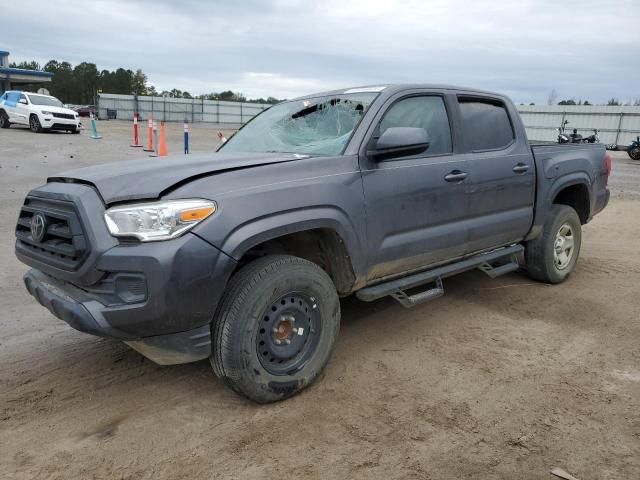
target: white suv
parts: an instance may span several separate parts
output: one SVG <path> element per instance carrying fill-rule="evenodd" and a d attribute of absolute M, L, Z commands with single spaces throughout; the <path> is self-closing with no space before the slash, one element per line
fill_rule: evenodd
<path fill-rule="evenodd" d="M 0 98 L 0 128 L 8 128 L 13 123 L 29 126 L 32 131 L 37 133 L 43 130 L 64 130 L 78 134 L 81 124 L 77 113 L 67 108 L 55 97 L 27 92 L 15 91 L 6 91 Z"/>

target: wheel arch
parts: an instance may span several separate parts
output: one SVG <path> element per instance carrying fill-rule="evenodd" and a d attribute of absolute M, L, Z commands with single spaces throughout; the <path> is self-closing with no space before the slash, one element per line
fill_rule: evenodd
<path fill-rule="evenodd" d="M 325 270 L 332 279 L 339 293 L 344 294 L 351 293 L 359 283 L 358 278 L 359 266 L 363 260 L 358 253 L 364 250 L 358 248 L 358 242 L 352 230 L 336 212 L 329 213 L 332 209 L 324 209 L 324 215 L 317 215 L 321 212 L 316 210 L 314 215 L 307 210 L 262 218 L 241 226 L 228 236 L 221 249 L 238 262 L 238 268 L 252 260 L 268 254 L 286 254 L 304 258 L 317 264 Z"/>
<path fill-rule="evenodd" d="M 582 204 L 582 213 L 578 213 L 582 224 L 586 223 L 590 220 L 594 205 L 592 205 L 592 183 L 591 179 L 586 171 L 580 171 L 564 175 L 553 180 L 545 178 L 542 182 L 538 179 L 534 219 L 532 227 L 529 233 L 523 240 L 529 241 L 538 237 L 542 232 L 544 222 L 549 210 L 554 203 L 564 204 L 574 207 L 565 197 L 558 197 L 565 190 L 572 188 L 580 189 L 582 194 L 586 193 L 586 205 Z M 578 198 L 584 199 L 584 195 Z"/>
<path fill-rule="evenodd" d="M 551 199 L 550 204 L 560 204 L 570 206 L 577 212 L 582 224 L 586 224 L 591 217 L 591 190 L 590 185 L 585 178 L 575 178 L 557 186 L 549 197 Z"/>

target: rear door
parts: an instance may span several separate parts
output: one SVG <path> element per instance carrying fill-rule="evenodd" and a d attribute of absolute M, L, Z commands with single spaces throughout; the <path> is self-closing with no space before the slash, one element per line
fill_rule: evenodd
<path fill-rule="evenodd" d="M 465 253 L 471 253 L 520 241 L 529 232 L 533 219 L 535 180 L 533 158 L 515 111 L 511 104 L 498 97 L 458 94 L 457 101 L 460 129 L 469 174 L 467 179 L 469 199 L 468 245 Z"/>
<path fill-rule="evenodd" d="M 9 121 L 13 123 L 17 123 L 17 105 L 20 98 L 20 92 L 15 92 L 10 91 L 5 93 L 6 97 L 4 102 L 3 107 L 9 118 Z"/>
<path fill-rule="evenodd" d="M 444 92 L 414 90 L 390 97 L 385 103 L 374 119 L 360 151 L 360 160 L 367 216 L 367 240 L 370 268 L 367 278 L 371 280 L 408 271 L 460 256 L 464 253 L 467 234 L 465 222 L 468 215 L 468 208 L 465 182 L 466 162 L 455 150 L 450 100 Z M 374 159 L 366 153 L 372 149 L 376 139 L 389 127 L 421 127 L 426 129 L 432 143 L 425 153 L 382 160 Z"/>

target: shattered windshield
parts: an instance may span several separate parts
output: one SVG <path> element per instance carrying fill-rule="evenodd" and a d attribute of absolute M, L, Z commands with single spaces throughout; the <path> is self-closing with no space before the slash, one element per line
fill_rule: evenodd
<path fill-rule="evenodd" d="M 327 155 L 336 155 L 341 153 L 360 119 L 378 93 L 340 94 L 286 102 L 276 105 L 254 118 L 225 143 L 221 150 L 228 152 L 274 152 Z"/>

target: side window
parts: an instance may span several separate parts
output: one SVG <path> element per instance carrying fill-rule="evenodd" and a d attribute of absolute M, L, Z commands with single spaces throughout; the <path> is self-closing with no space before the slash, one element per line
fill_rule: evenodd
<path fill-rule="evenodd" d="M 23 94 L 21 94 L 19 99 L 22 100 L 23 100 L 27 101 L 26 96 Z"/>
<path fill-rule="evenodd" d="M 468 148 L 473 151 L 484 150 L 492 150 L 504 148 L 510 144 L 515 138 L 513 129 L 506 108 L 502 103 L 490 100 L 459 97 L 458 99 L 462 122 L 462 133 Z"/>
<path fill-rule="evenodd" d="M 6 95 L 6 105 L 10 107 L 15 107 L 19 98 L 19 94 L 16 92 L 8 92 L 4 95 Z"/>
<path fill-rule="evenodd" d="M 379 125 L 379 134 L 383 133 L 388 127 L 418 127 L 425 128 L 429 135 L 431 144 L 426 153 L 432 155 L 451 153 L 452 149 L 451 133 L 447 114 L 443 99 L 437 96 L 419 96 L 405 98 L 393 104 L 385 114 Z"/>

